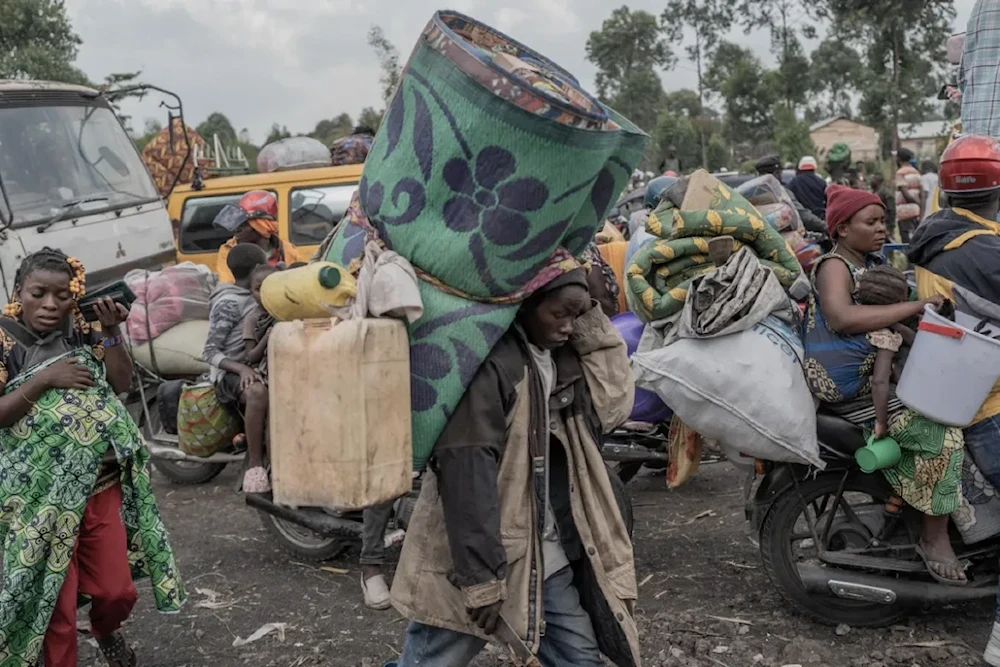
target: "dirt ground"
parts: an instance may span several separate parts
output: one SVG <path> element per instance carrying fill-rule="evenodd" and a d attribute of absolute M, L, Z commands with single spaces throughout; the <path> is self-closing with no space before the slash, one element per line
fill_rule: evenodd
<path fill-rule="evenodd" d="M 726 463 L 704 466 L 694 480 L 677 491 L 667 491 L 661 474 L 640 476 L 632 485 L 636 519 L 634 542 L 640 594 L 637 610 L 645 666 L 650 667 L 733 667 L 803 665 L 834 667 L 962 667 L 978 665 L 993 619 L 991 601 L 938 609 L 909 619 L 905 624 L 879 630 L 829 628 L 790 613 L 761 570 L 757 550 L 748 538 L 742 510 L 742 475 Z M 326 565 L 347 574 L 293 561 L 280 550 L 235 491 L 235 467 L 211 484 L 198 487 L 176 487 L 157 475 L 156 489 L 191 599 L 179 615 L 157 615 L 146 583 L 140 583 L 140 603 L 126 629 L 143 667 L 307 667 L 315 665 L 378 667 L 399 655 L 405 624 L 394 612 L 371 612 L 361 604 L 356 550 Z M 238 648 L 232 645 L 270 622 L 287 624 L 284 630 Z M 492 648 L 474 663 L 480 667 L 507 665 L 506 656 Z M 83 646 L 80 665 L 99 665 L 95 648 Z"/>

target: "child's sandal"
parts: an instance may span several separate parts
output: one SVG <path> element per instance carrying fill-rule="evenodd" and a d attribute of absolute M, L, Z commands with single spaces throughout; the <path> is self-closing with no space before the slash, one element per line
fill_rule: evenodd
<path fill-rule="evenodd" d="M 242 487 L 245 493 L 256 494 L 268 493 L 271 489 L 268 474 L 265 468 L 261 467 L 255 467 L 247 470 L 244 476 Z"/>
<path fill-rule="evenodd" d="M 109 667 L 136 667 L 137 659 L 134 651 L 128 643 L 123 634 L 119 632 L 115 632 L 109 637 L 99 642 L 100 649 Z"/>

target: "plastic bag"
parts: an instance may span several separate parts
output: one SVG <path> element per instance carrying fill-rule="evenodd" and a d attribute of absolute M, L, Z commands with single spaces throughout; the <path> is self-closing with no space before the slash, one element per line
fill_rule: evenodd
<path fill-rule="evenodd" d="M 125 282 L 137 298 L 131 307 L 127 323 L 127 333 L 132 344 L 138 345 L 155 338 L 179 323 L 192 320 L 208 320 L 210 296 L 217 283 L 217 278 L 208 267 L 190 262 L 185 262 L 156 272 L 151 272 L 139 269 L 128 272 L 125 276 Z"/>
<path fill-rule="evenodd" d="M 259 153 L 257 159 L 257 168 L 259 173 L 268 173 L 287 170 L 327 166 L 331 166 L 331 157 L 330 150 L 320 141 L 310 137 L 291 137 L 267 144 Z"/>
<path fill-rule="evenodd" d="M 819 455 L 813 397 L 806 383 L 801 363 L 803 353 L 802 342 L 785 323 L 772 315 L 750 329 L 716 338 L 700 339 L 680 339 L 664 347 L 633 355 L 632 362 L 638 387 L 654 390 L 685 424 L 704 437 L 717 440 L 725 447 L 757 459 L 808 463 L 821 468 L 826 467 Z"/>

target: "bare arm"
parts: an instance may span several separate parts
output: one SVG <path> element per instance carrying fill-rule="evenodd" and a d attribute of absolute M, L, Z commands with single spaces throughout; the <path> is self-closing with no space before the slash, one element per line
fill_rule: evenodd
<path fill-rule="evenodd" d="M 260 362 L 266 355 L 268 342 L 271 331 L 269 328 L 259 342 L 252 339 L 244 339 L 245 347 L 247 354 L 247 360 L 250 365 L 254 365 Z"/>
<path fill-rule="evenodd" d="M 0 427 L 5 428 L 10 427 L 26 415 L 35 401 L 49 388 L 43 374 L 38 374 L 15 390 L 8 394 L 0 396 Z M 0 386 L 0 393 L 6 388 L 6 382 Z"/>
<path fill-rule="evenodd" d="M 902 324 L 894 324 L 889 328 L 893 331 L 901 335 L 905 344 L 908 345 L 912 345 L 915 339 L 915 332 L 909 327 Z"/>
<path fill-rule="evenodd" d="M 888 327 L 921 313 L 925 304 L 932 302 L 927 300 L 880 306 L 858 305 L 852 302 L 853 280 L 846 264 L 840 261 L 826 261 L 820 267 L 817 273 L 817 285 L 822 305 L 822 314 L 832 331 L 845 335 L 865 333 Z"/>
<path fill-rule="evenodd" d="M 133 361 L 124 345 L 120 344 L 105 348 L 104 362 L 108 381 L 115 393 L 127 392 L 131 385 L 134 370 Z M 106 337 L 112 338 L 120 335 L 119 327 L 114 326 L 104 332 Z"/>
<path fill-rule="evenodd" d="M 876 424 L 875 433 L 876 437 L 884 437 L 888 432 L 888 410 L 890 382 L 892 371 L 892 365 L 895 354 L 892 350 L 878 349 L 877 351 L 872 380 L 872 395 L 876 416 Z"/>

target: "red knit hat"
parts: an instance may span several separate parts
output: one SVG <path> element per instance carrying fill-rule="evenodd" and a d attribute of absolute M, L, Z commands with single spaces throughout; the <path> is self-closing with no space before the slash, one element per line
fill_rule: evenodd
<path fill-rule="evenodd" d="M 826 189 L 827 202 L 826 209 L 826 222 L 831 239 L 835 238 L 835 231 L 840 225 L 849 221 L 853 215 L 869 205 L 878 205 L 884 209 L 884 205 L 880 198 L 877 194 L 836 184 L 830 184 Z"/>

